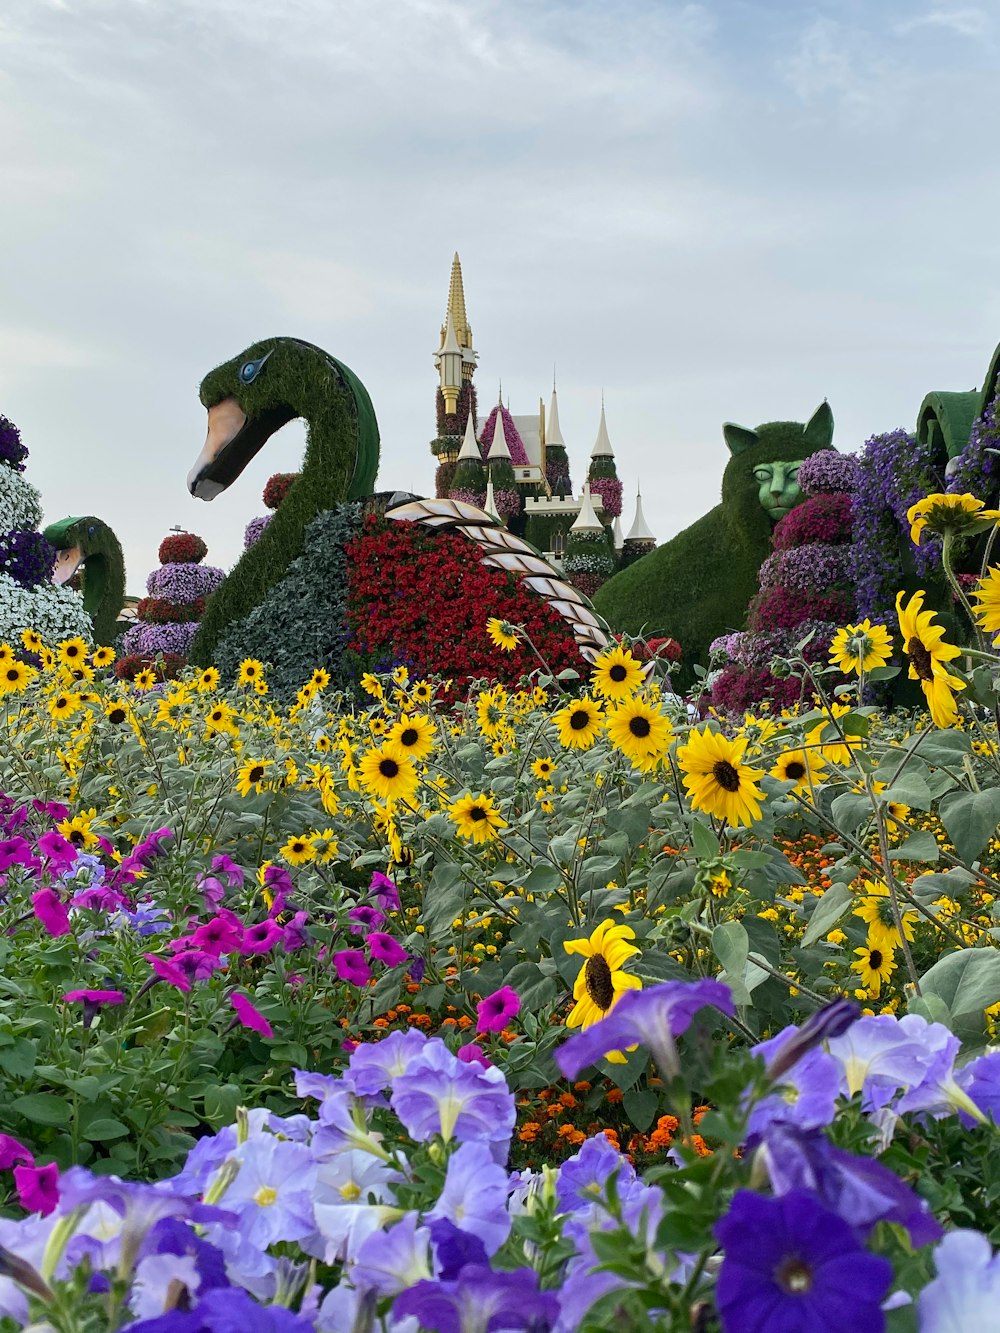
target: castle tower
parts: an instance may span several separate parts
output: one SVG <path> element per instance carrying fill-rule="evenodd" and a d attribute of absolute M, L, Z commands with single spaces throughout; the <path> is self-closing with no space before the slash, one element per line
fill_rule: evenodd
<path fill-rule="evenodd" d="M 439 497 L 449 495 L 463 434 L 470 417 L 476 430 L 476 397 L 472 381 L 478 357 L 472 342 L 472 333 L 466 310 L 463 279 L 460 260 L 456 251 L 452 264 L 445 318 L 441 329 L 439 346 L 433 357 L 439 378 L 436 400 L 437 435 L 430 448 L 439 462 L 436 491 Z"/>
<path fill-rule="evenodd" d="M 620 568 L 625 568 L 656 548 L 656 541 L 646 522 L 642 509 L 641 490 L 637 488 L 635 517 L 622 547 L 620 555 Z"/>
<path fill-rule="evenodd" d="M 578 515 L 569 531 L 563 568 L 567 581 L 589 598 L 615 571 L 615 557 L 612 531 L 602 523 L 594 509 L 589 481 L 584 487 Z"/>
<path fill-rule="evenodd" d="M 602 394 L 601 414 L 597 436 L 591 452 L 591 459 L 588 471 L 588 478 L 592 492 L 601 496 L 605 514 L 617 518 L 622 512 L 622 486 L 617 474 L 614 453 L 608 433 L 603 398 Z"/>
<path fill-rule="evenodd" d="M 573 494 L 567 450 L 561 432 L 558 413 L 558 399 L 554 382 L 548 419 L 545 423 L 544 438 L 544 460 L 545 476 L 548 492 L 555 496 L 569 496 Z"/>

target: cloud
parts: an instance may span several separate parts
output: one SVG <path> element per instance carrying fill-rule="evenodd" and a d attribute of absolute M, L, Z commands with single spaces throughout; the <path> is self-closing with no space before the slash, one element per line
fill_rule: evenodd
<path fill-rule="evenodd" d="M 964 37 L 980 38 L 990 32 L 992 26 L 990 16 L 981 8 L 962 8 L 960 9 L 935 9 L 895 24 L 896 33 L 905 34 L 921 28 L 943 28 Z"/>

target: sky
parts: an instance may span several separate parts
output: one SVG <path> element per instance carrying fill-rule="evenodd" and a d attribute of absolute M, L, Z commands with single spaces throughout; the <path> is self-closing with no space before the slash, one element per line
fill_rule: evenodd
<path fill-rule="evenodd" d="M 870 434 L 912 424 L 927 391 L 978 386 L 1000 335 L 1000 182 L 993 129 L 1000 120 L 1000 5 L 989 3 L 604 0 L 6 0 L 0 8 L 0 411 L 19 425 L 48 521 L 91 512 L 115 528 L 125 549 L 130 593 L 141 596 L 161 538 L 175 524 L 205 536 L 211 563 L 231 568 L 270 473 L 297 469 L 305 438 L 301 422 L 284 428 L 229 490 L 209 505 L 189 497 L 184 480 L 205 438 L 205 415 L 196 395 L 203 374 L 260 338 L 284 333 L 316 343 L 350 366 L 369 388 L 383 437 L 378 487 L 433 494 L 434 368 L 453 251 L 461 253 L 482 416 L 502 390 L 514 413 L 533 412 L 557 376 L 562 430 L 578 484 L 596 435 L 602 394 L 627 498 L 641 481 L 646 520 L 662 542 L 717 504 L 725 453 L 721 424 L 807 418 L 825 397 L 835 413 L 837 447 L 855 451 Z"/>

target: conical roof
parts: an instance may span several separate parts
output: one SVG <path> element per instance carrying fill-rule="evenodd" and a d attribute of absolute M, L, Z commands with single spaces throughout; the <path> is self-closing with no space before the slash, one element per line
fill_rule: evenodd
<path fill-rule="evenodd" d="M 559 422 L 557 394 L 555 387 L 553 388 L 548 419 L 546 423 L 545 436 L 546 446 L 565 446 L 565 442 L 562 436 Z"/>
<path fill-rule="evenodd" d="M 613 528 L 613 538 L 616 551 L 620 551 L 624 543 L 624 538 L 621 525 L 620 516 L 616 515 L 614 519 Z"/>
<path fill-rule="evenodd" d="M 457 340 L 463 348 L 472 348 L 472 332 L 467 320 L 462 271 L 459 255 L 455 251 L 451 270 L 447 309 L 447 315 L 453 319 Z"/>
<path fill-rule="evenodd" d="M 570 530 L 578 532 L 591 531 L 601 532 L 603 525 L 597 515 L 592 502 L 589 482 L 584 485 L 580 511 Z"/>
<path fill-rule="evenodd" d="M 488 479 L 485 498 L 483 508 L 486 514 L 498 522 L 501 521 L 499 513 L 496 508 L 494 496 L 494 489 L 491 475 Z"/>
<path fill-rule="evenodd" d="M 609 437 L 607 429 L 604 404 L 602 400 L 600 420 L 597 437 L 591 452 L 591 457 L 607 456 L 614 457 L 614 452 Z"/>
<path fill-rule="evenodd" d="M 627 541 L 648 541 L 655 542 L 655 538 L 649 529 L 643 514 L 641 499 L 641 492 L 637 489 L 635 518 L 626 538 Z"/>
<path fill-rule="evenodd" d="M 481 463 L 483 458 L 477 441 L 473 424 L 473 415 L 470 409 L 467 421 L 462 446 L 457 461 L 470 459 Z"/>
<path fill-rule="evenodd" d="M 449 309 L 446 320 L 444 335 L 441 350 L 442 353 L 457 353 L 461 354 L 461 350 L 456 331 L 455 322 L 451 310 Z"/>

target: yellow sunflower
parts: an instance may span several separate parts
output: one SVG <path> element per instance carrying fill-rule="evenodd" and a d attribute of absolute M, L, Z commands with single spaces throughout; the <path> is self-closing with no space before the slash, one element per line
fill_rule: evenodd
<path fill-rule="evenodd" d="M 919 545 L 924 528 L 928 528 L 933 532 L 944 534 L 950 532 L 970 535 L 985 530 L 1000 520 L 1000 511 L 984 509 L 984 502 L 967 493 L 963 494 L 934 493 L 913 504 L 907 512 L 907 520 L 911 526 L 910 534 L 912 543 Z"/>
<path fill-rule="evenodd" d="M 849 625 L 838 630 L 832 639 L 829 651 L 830 662 L 846 674 L 868 672 L 875 668 L 885 665 L 892 655 L 892 639 L 884 625 L 872 625 L 867 618 L 857 624 Z"/>
<path fill-rule="evenodd" d="M 78 697 L 73 693 L 65 690 L 59 692 L 53 697 L 48 706 L 49 716 L 58 721 L 65 720 L 73 716 L 79 706 Z"/>
<path fill-rule="evenodd" d="M 879 997 L 882 982 L 888 979 L 895 969 L 894 949 L 880 940 L 876 942 L 870 934 L 865 946 L 853 950 L 859 957 L 851 965 L 851 969 L 859 973 L 861 983 L 873 997 Z"/>
<path fill-rule="evenodd" d="M 649 759 L 657 759 L 665 753 L 671 742 L 673 733 L 669 719 L 658 709 L 639 698 L 632 698 L 610 711 L 607 717 L 607 733 L 613 745 L 635 763 L 642 763 Z"/>
<path fill-rule="evenodd" d="M 61 642 L 58 646 L 58 659 L 62 665 L 73 667 L 85 661 L 88 655 L 88 647 L 85 641 L 81 637 L 77 636 Z"/>
<path fill-rule="evenodd" d="M 252 759 L 245 762 L 240 768 L 237 775 L 237 789 L 241 796 L 247 797 L 253 791 L 259 794 L 264 790 L 264 781 L 267 775 L 267 769 L 272 765 L 273 761 L 268 759 Z"/>
<path fill-rule="evenodd" d="M 57 831 L 77 848 L 85 851 L 97 845 L 99 841 L 98 835 L 94 833 L 91 826 L 97 815 L 96 808 L 76 814 L 72 819 L 67 818 L 56 825 Z"/>
<path fill-rule="evenodd" d="M 531 770 L 534 776 L 540 780 L 550 782 L 557 767 L 556 762 L 552 759 L 544 756 L 532 761 Z"/>
<path fill-rule="evenodd" d="M 103 706 L 106 718 L 112 725 L 117 726 L 131 720 L 131 709 L 128 703 L 121 699 L 106 699 Z"/>
<path fill-rule="evenodd" d="M 292 835 L 280 849 L 280 854 L 291 866 L 296 867 L 316 859 L 316 848 L 311 835 Z"/>
<path fill-rule="evenodd" d="M 0 662 L 0 696 L 15 693 L 23 693 L 30 683 L 38 674 L 35 669 L 22 662 L 10 658 Z"/>
<path fill-rule="evenodd" d="M 558 729 L 560 743 L 563 747 L 584 750 L 592 746 L 600 733 L 604 720 L 603 706 L 586 695 L 566 705 L 552 716 L 552 721 Z"/>
<path fill-rule="evenodd" d="M 507 822 L 500 814 L 489 795 L 480 794 L 475 796 L 466 795 L 458 799 L 448 807 L 448 813 L 455 823 L 459 836 L 477 843 L 483 843 L 497 838 L 499 829 L 507 827 Z"/>
<path fill-rule="evenodd" d="M 136 690 L 141 691 L 147 691 L 153 688 L 157 683 L 156 673 L 150 668 L 144 668 L 137 673 L 133 680 L 133 684 Z"/>
<path fill-rule="evenodd" d="M 989 633 L 1000 631 L 1000 566 L 992 566 L 982 579 L 978 580 L 976 588 L 971 594 L 971 598 L 980 604 L 974 608 L 975 615 L 981 629 Z"/>
<path fill-rule="evenodd" d="M 865 922 L 868 928 L 868 943 L 891 952 L 901 945 L 901 939 L 894 920 L 889 892 L 887 884 L 864 880 L 863 885 L 864 896 L 852 913 Z M 912 942 L 914 938 L 914 927 L 919 919 L 919 914 L 914 908 L 906 909 L 901 903 L 900 916 L 906 942 Z"/>
<path fill-rule="evenodd" d="M 488 740 L 494 740 L 504 724 L 507 699 L 506 692 L 500 687 L 495 687 L 489 691 L 480 692 L 476 706 L 478 724 L 484 738 Z"/>
<path fill-rule="evenodd" d="M 808 793 L 811 789 L 825 781 L 828 776 L 822 757 L 815 749 L 802 748 L 783 752 L 770 771 L 770 775 L 782 781 L 791 781 L 795 783 L 791 791 L 798 793 Z"/>
<path fill-rule="evenodd" d="M 594 692 L 609 701 L 620 701 L 630 698 L 643 682 L 644 677 L 641 663 L 619 643 L 612 648 L 602 653 L 594 660 L 591 679 Z"/>
<path fill-rule="evenodd" d="M 310 682 L 317 691 L 323 690 L 330 684 L 331 678 L 329 671 L 324 668 L 316 668 L 313 673 Z"/>
<path fill-rule="evenodd" d="M 488 636 L 494 645 L 504 651 L 511 652 L 517 648 L 519 641 L 518 627 L 495 617 L 490 617 L 485 624 Z"/>
<path fill-rule="evenodd" d="M 389 732 L 389 741 L 414 760 L 424 759 L 433 751 L 436 740 L 436 729 L 432 720 L 425 714 L 404 714 Z"/>
<path fill-rule="evenodd" d="M 237 686 L 243 686 L 254 685 L 259 680 L 263 678 L 264 670 L 263 665 L 259 660 L 248 658 L 241 661 L 238 669 Z"/>
<path fill-rule="evenodd" d="M 420 680 L 414 684 L 410 692 L 413 700 L 418 703 L 427 704 L 433 699 L 433 688 L 430 682 L 424 680 Z"/>
<path fill-rule="evenodd" d="M 22 643 L 26 650 L 37 655 L 41 653 L 45 646 L 44 641 L 37 631 L 29 628 L 22 631 L 21 638 Z"/>
<path fill-rule="evenodd" d="M 854 751 L 862 748 L 863 742 L 860 736 L 846 735 L 842 742 L 837 730 L 831 723 L 838 720 L 851 712 L 851 707 L 846 704 L 834 703 L 824 710 L 829 720 L 821 723 L 807 732 L 806 740 L 811 747 L 818 747 L 825 762 L 837 765 L 847 765 L 851 763 Z"/>
<path fill-rule="evenodd" d="M 220 674 L 217 668 L 213 667 L 208 667 L 201 671 L 198 675 L 195 680 L 196 687 L 199 693 L 212 693 L 217 689 L 220 679 Z"/>
<path fill-rule="evenodd" d="M 360 780 L 369 793 L 381 800 L 395 799 L 410 800 L 417 788 L 418 778 L 412 759 L 401 753 L 390 743 L 365 753 L 358 766 Z"/>
<path fill-rule="evenodd" d="M 16 656 L 15 651 L 9 643 L 5 642 L 0 643 L 0 666 L 8 662 L 14 661 Z"/>
<path fill-rule="evenodd" d="M 728 820 L 731 824 L 748 826 L 759 817 L 763 793 L 756 783 L 764 771 L 751 767 L 742 762 L 748 741 L 745 736 L 729 739 L 705 726 L 702 730 L 692 729 L 687 744 L 677 750 L 677 759 L 693 808 Z"/>
<path fill-rule="evenodd" d="M 904 647 L 910 661 L 909 678 L 920 682 L 933 722 L 940 727 L 949 727 L 959 719 L 954 693 L 965 689 L 965 683 L 949 673 L 944 663 L 962 655 L 960 649 L 943 641 L 944 627 L 933 624 L 934 612 L 922 610 L 925 592 L 921 590 L 914 593 L 907 605 L 903 607 L 904 591 L 897 594 L 896 605 Z"/>
<path fill-rule="evenodd" d="M 109 646 L 100 646 L 95 650 L 91 656 L 91 663 L 96 668 L 103 668 L 109 666 L 114 663 L 116 656 L 115 650 Z"/>
<path fill-rule="evenodd" d="M 640 950 L 629 941 L 636 937 L 630 927 L 607 918 L 599 924 L 588 938 L 565 941 L 564 948 L 567 953 L 581 955 L 585 960 L 575 981 L 573 995 L 575 1003 L 566 1020 L 566 1027 L 586 1028 L 603 1018 L 628 990 L 643 988 L 641 979 L 623 970 L 624 964 Z"/>
<path fill-rule="evenodd" d="M 238 729 L 236 725 L 237 714 L 228 704 L 221 702 L 212 707 L 206 717 L 205 726 L 205 733 L 206 739 L 221 734 L 227 734 L 234 737 L 238 735 Z"/>
<path fill-rule="evenodd" d="M 381 683 L 376 676 L 371 673 L 364 673 L 361 678 L 360 685 L 371 696 L 381 701 L 384 697 L 384 691 Z"/>

